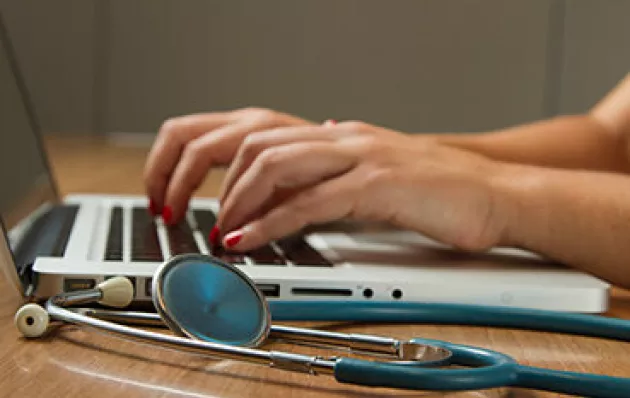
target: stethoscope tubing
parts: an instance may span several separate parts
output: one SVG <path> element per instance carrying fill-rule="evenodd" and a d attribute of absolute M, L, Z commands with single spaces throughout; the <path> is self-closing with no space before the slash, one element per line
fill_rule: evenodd
<path fill-rule="evenodd" d="M 544 331 L 580 335 L 624 341 L 630 341 L 630 321 L 593 315 L 563 313 L 543 310 L 443 303 L 377 302 L 355 303 L 344 305 L 334 301 L 326 302 L 281 302 L 269 301 L 272 319 L 276 321 L 338 321 L 414 323 L 489 326 Z M 353 360 L 345 359 L 339 362 L 339 381 L 365 378 L 365 382 L 375 386 L 388 386 L 405 384 L 406 388 L 433 390 L 468 390 L 510 386 L 592 397 L 626 398 L 630 396 L 630 379 L 591 374 L 553 370 L 520 365 L 510 357 L 494 351 L 436 340 L 412 339 L 416 342 L 442 347 L 453 352 L 451 363 L 474 367 L 470 369 L 445 370 L 441 369 L 418 369 L 412 378 L 407 369 L 401 369 L 391 372 L 376 372 L 360 363 L 346 369 L 344 365 Z"/>
<path fill-rule="evenodd" d="M 609 398 L 627 398 L 630 394 L 630 379 L 590 374 L 561 371 L 519 365 L 513 358 L 495 351 L 436 340 L 422 339 L 413 339 L 415 342 L 437 346 L 450 350 L 453 354 L 451 363 L 474 367 L 470 369 L 440 369 L 420 368 L 380 369 L 360 363 L 352 363 L 353 359 L 343 358 L 337 365 L 335 375 L 338 381 L 356 383 L 358 379 L 365 385 L 402 388 L 417 390 L 448 391 L 479 390 L 502 387 L 516 387 L 581 396 Z"/>

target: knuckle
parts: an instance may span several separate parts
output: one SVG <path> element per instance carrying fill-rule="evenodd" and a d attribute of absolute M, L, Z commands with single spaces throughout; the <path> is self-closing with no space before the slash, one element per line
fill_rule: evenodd
<path fill-rule="evenodd" d="M 205 145 L 204 145 L 199 141 L 192 141 L 186 145 L 183 151 L 182 156 L 183 158 L 187 158 L 191 160 L 195 161 L 203 157 L 205 149 Z"/>
<path fill-rule="evenodd" d="M 366 128 L 367 124 L 361 121 L 353 120 L 350 121 L 344 122 L 343 121 L 342 125 L 352 130 L 363 130 Z"/>
<path fill-rule="evenodd" d="M 285 157 L 283 152 L 275 148 L 270 148 L 262 151 L 258 157 L 258 161 L 260 169 L 264 172 L 269 170 L 276 169 L 279 165 L 283 163 Z"/>
<path fill-rule="evenodd" d="M 277 113 L 269 109 L 263 108 L 254 107 L 250 107 L 243 110 L 243 114 L 250 120 L 262 124 L 273 121 L 277 118 Z"/>
<path fill-rule="evenodd" d="M 251 134 L 244 139 L 242 145 L 241 152 L 244 157 L 250 159 L 257 156 L 265 147 L 265 141 L 263 137 L 259 134 Z"/>
<path fill-rule="evenodd" d="M 365 136 L 365 137 L 358 138 L 354 144 L 355 146 L 362 154 L 367 155 L 375 154 L 379 153 L 382 149 L 379 141 L 371 136 Z"/>
<path fill-rule="evenodd" d="M 249 114 L 253 114 L 266 111 L 268 109 L 264 108 L 255 106 L 247 106 L 249 107 L 242 108 L 238 111 L 240 112 Z"/>
<path fill-rule="evenodd" d="M 165 120 L 162 124 L 160 128 L 159 133 L 165 135 L 169 135 L 173 134 L 178 131 L 179 131 L 180 121 L 181 118 L 170 118 Z"/>

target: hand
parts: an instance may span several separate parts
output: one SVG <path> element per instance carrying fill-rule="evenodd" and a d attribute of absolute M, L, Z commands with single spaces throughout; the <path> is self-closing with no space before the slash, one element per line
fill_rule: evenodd
<path fill-rule="evenodd" d="M 155 214 L 162 214 L 166 224 L 176 223 L 184 215 L 191 196 L 203 181 L 210 168 L 229 164 L 244 138 L 253 132 L 280 127 L 309 125 L 307 121 L 299 118 L 265 109 L 248 108 L 230 112 L 189 115 L 168 120 L 163 124 L 146 162 L 144 177 L 147 193 L 150 199 L 150 209 Z"/>
<path fill-rule="evenodd" d="M 349 122 L 331 126 L 306 126 L 282 128 L 250 134 L 240 147 L 228 171 L 221 193 L 221 208 L 217 225 L 223 234 L 223 245 L 234 250 L 248 250 L 298 231 L 304 226 L 346 218 L 370 221 L 383 221 L 423 233 L 445 243 L 469 250 L 479 250 L 491 247 L 503 239 L 507 204 L 498 199 L 494 179 L 500 169 L 497 163 L 479 155 L 440 145 L 421 136 L 412 136 L 357 122 Z"/>

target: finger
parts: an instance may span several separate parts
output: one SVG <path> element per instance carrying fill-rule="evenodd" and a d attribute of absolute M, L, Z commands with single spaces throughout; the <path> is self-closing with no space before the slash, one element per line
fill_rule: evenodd
<path fill-rule="evenodd" d="M 237 124 L 229 124 L 217 129 L 210 134 L 205 135 L 194 140 L 186 145 L 167 185 L 165 197 L 165 204 L 164 221 L 168 224 L 177 223 L 185 213 L 191 196 L 204 180 L 209 170 L 213 165 L 226 164 L 230 162 L 242 137 L 253 129 L 252 123 L 239 123 Z"/>
<path fill-rule="evenodd" d="M 279 239 L 299 231 L 307 225 L 330 222 L 349 216 L 354 208 L 358 190 L 358 179 L 353 176 L 354 172 L 352 171 L 339 177 L 324 181 L 320 184 L 307 189 L 286 201 L 281 203 L 259 218 L 249 223 L 245 226 L 229 233 L 223 238 L 223 245 L 231 250 L 246 251 L 259 247 L 271 241 Z"/>
<path fill-rule="evenodd" d="M 231 117 L 229 113 L 214 113 L 212 114 L 195 114 L 172 119 L 164 123 L 148 156 L 145 166 L 144 177 L 147 194 L 154 204 L 156 210 L 161 211 L 164 204 L 164 197 L 168 181 L 181 155 L 183 149 L 187 143 L 216 128 L 229 122 Z"/>
<path fill-rule="evenodd" d="M 298 190 L 344 173 L 351 169 L 356 163 L 356 157 L 334 143 L 328 142 L 305 142 L 290 144 L 270 149 L 260 155 L 234 186 L 221 209 L 217 223 L 221 231 L 228 231 L 245 223 L 261 210 L 274 196 L 277 191 L 287 189 Z"/>
<path fill-rule="evenodd" d="M 294 142 L 315 141 L 330 141 L 343 136 L 343 132 L 320 126 L 304 126 L 302 127 L 282 128 L 260 132 L 247 137 L 239 148 L 227 172 L 222 185 L 219 197 L 220 202 L 223 204 L 225 199 L 229 194 L 235 183 L 261 152 L 270 148 Z"/>

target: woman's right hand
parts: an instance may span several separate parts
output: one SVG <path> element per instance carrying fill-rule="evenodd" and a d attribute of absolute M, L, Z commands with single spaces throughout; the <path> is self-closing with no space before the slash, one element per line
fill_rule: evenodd
<path fill-rule="evenodd" d="M 147 159 L 144 174 L 145 185 L 150 202 L 151 211 L 155 214 L 161 214 L 167 224 L 173 224 L 179 221 L 185 213 L 191 196 L 203 181 L 211 167 L 229 165 L 245 137 L 254 132 L 282 127 L 308 125 L 313 123 L 297 117 L 267 109 L 247 108 L 228 112 L 195 114 L 170 119 L 163 123 Z"/>

